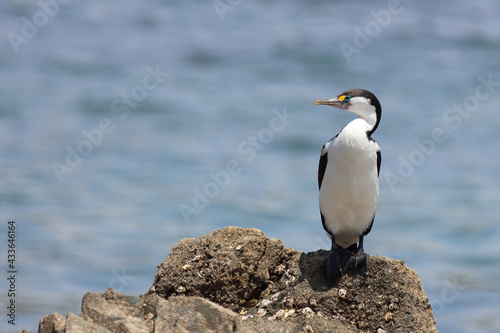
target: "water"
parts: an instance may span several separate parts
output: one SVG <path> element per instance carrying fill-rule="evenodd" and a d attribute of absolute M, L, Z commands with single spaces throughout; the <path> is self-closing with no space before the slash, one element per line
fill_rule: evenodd
<path fill-rule="evenodd" d="M 1 332 L 20 331 L 23 327 L 36 332 L 39 318 L 52 312 L 79 314 L 81 297 L 86 292 L 101 292 L 110 287 L 126 294 L 140 295 L 151 286 L 157 266 L 180 238 L 200 236 L 228 225 L 257 228 L 302 252 L 330 247 L 318 214 L 316 175 L 320 147 L 354 117 L 348 113 L 311 105 L 315 98 L 330 98 L 348 88 L 361 87 L 374 91 L 383 105 L 383 120 L 374 136 L 382 148 L 381 199 L 374 227 L 365 244 L 367 252 L 403 260 L 419 274 L 432 304 L 440 332 L 499 332 L 500 289 L 497 283 L 500 272 L 499 179 L 500 117 L 497 106 L 500 102 L 500 42 L 499 3 L 494 1 L 459 2 L 403 1 L 399 3 L 331 1 L 241 1 L 219 15 L 211 2 L 164 1 L 105 3 L 93 0 L 80 3 L 72 1 L 47 8 L 48 15 L 37 2 L 7 0 L 0 3 L 0 133 L 2 185 L 0 191 L 2 208 L 1 247 L 6 254 L 7 220 L 16 220 L 17 236 L 16 324 L 13 328 L 2 315 Z M 8 303 L 5 254 L 0 281 L 2 308 Z M 22 41 L 12 44 L 8 33 L 16 33 Z M 38 23 L 36 33 L 26 21 Z M 183 216 L 179 207 L 192 207 Z M 277 114 L 290 115 L 279 123 Z M 207 193 L 209 197 L 201 200 L 197 192 Z"/>

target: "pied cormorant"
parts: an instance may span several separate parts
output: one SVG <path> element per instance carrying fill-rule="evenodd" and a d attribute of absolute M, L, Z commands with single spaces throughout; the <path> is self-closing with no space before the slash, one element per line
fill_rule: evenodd
<path fill-rule="evenodd" d="M 331 283 L 336 283 L 347 269 L 368 273 L 368 257 L 363 248 L 363 238 L 371 231 L 379 198 L 379 184 L 378 179 L 381 162 L 381 149 L 375 140 L 371 137 L 377 128 L 381 118 L 381 107 L 380 103 L 373 93 L 363 89 L 352 89 L 339 94 L 336 98 L 325 100 L 315 100 L 313 105 L 328 105 L 354 113 L 359 117 L 352 121 L 322 147 L 318 170 L 319 202 L 321 217 L 323 226 L 332 241 L 332 247 L 327 262 L 327 277 Z"/>

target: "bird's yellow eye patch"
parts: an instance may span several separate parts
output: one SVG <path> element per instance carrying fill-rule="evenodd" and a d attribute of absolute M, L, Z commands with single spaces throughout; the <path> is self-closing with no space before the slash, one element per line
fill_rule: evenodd
<path fill-rule="evenodd" d="M 338 100 L 344 103 L 348 103 L 351 99 L 352 98 L 348 95 L 343 95 L 339 97 L 338 96 Z"/>

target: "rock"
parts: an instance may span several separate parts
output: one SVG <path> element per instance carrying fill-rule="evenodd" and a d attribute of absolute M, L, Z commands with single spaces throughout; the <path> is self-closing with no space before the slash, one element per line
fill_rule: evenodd
<path fill-rule="evenodd" d="M 60 333 L 64 332 L 66 321 L 66 320 L 63 316 L 58 313 L 53 313 L 55 314 L 48 315 L 44 317 L 44 318 L 40 320 L 38 330 L 39 333 Z"/>
<path fill-rule="evenodd" d="M 432 311 L 418 275 L 401 261 L 375 256 L 370 257 L 369 275 L 365 276 L 350 272 L 342 277 L 337 286 L 331 287 L 326 279 L 325 263 L 329 252 L 322 250 L 306 254 L 292 249 L 285 249 L 281 241 L 267 237 L 259 230 L 227 227 L 196 239 L 185 239 L 178 243 L 159 267 L 150 291 L 166 298 L 179 294 L 201 296 L 226 307 L 244 313 L 243 327 L 251 328 L 254 332 L 279 331 L 278 326 L 289 332 L 300 332 L 306 327 L 312 327 L 313 331 L 327 329 L 340 333 L 339 325 L 351 332 L 384 330 L 394 332 L 411 332 L 416 331 L 437 332 Z M 307 307 L 314 313 L 302 314 Z M 288 314 L 290 310 L 294 310 L 294 314 Z M 260 309 L 266 309 L 264 314 Z"/>
<path fill-rule="evenodd" d="M 155 317 L 154 322 L 155 332 L 188 332 L 229 333 L 238 331 L 241 326 L 241 320 L 238 314 L 206 299 L 192 296 L 173 296 L 166 300 L 155 294 L 144 295 L 144 301 L 155 309 Z"/>
<path fill-rule="evenodd" d="M 40 322 L 39 333 L 129 333 L 156 332 L 160 333 L 191 332 L 223 333 L 240 332 L 241 322 L 240 316 L 236 313 L 206 299 L 192 296 L 173 296 L 166 300 L 155 294 L 146 294 L 141 297 L 125 296 L 109 288 L 105 293 L 88 293 L 84 295 L 82 303 L 82 312 L 79 318 L 69 312 L 66 319 L 58 313 L 44 317 Z"/>
<path fill-rule="evenodd" d="M 68 313 L 66 320 L 64 333 L 69 333 L 107 333 L 108 331 L 103 327 L 91 322 L 85 320 L 71 313 Z"/>
<path fill-rule="evenodd" d="M 82 303 L 82 312 L 81 317 L 86 320 L 97 324 L 107 329 L 112 332 L 117 332 L 130 333 L 134 332 L 143 333 L 149 333 L 152 323 L 143 320 L 143 305 L 139 297 L 128 297 L 116 292 L 109 288 L 107 291 L 101 294 L 97 293 L 86 293 L 83 298 Z"/>
<path fill-rule="evenodd" d="M 168 332 L 233 332 L 237 333 L 272 332 L 340 332 L 437 332 L 432 310 L 417 274 L 406 266 L 405 262 L 371 255 L 368 275 L 347 272 L 336 286 L 329 286 L 326 279 L 325 264 L 329 252 L 322 250 L 310 253 L 302 253 L 290 248 L 286 250 L 281 241 L 267 237 L 259 230 L 228 227 L 196 239 L 182 239 L 158 268 L 153 284 L 148 293 L 139 297 L 125 296 L 110 289 L 102 293 L 88 293 L 83 296 L 82 311 L 79 317 L 69 313 L 66 319 L 58 313 L 44 317 L 39 323 L 39 333 Z"/>
<path fill-rule="evenodd" d="M 277 277 L 274 273 L 274 269 L 282 263 L 284 247 L 281 241 L 266 237 L 262 231 L 254 229 L 245 229 L 230 227 L 215 231 L 205 236 L 195 239 L 184 239 L 174 246 L 167 258 L 160 266 L 156 274 L 153 286 L 155 293 L 165 298 L 179 294 L 198 296 L 204 297 L 233 310 L 238 310 L 241 301 L 247 302 L 258 298 L 271 279 Z"/>

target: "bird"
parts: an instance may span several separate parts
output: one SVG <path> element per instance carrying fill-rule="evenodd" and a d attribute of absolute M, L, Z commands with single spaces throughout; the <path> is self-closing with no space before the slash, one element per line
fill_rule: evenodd
<path fill-rule="evenodd" d="M 328 282 L 336 284 L 348 269 L 368 274 L 368 267 L 369 255 L 364 252 L 364 237 L 371 231 L 374 220 L 379 198 L 379 178 L 381 162 L 381 150 L 379 145 L 372 137 L 380 122 L 382 111 L 380 102 L 372 92 L 362 89 L 352 89 L 343 92 L 332 99 L 319 99 L 314 101 L 313 105 L 327 105 L 356 114 L 359 117 L 349 123 L 336 135 L 324 144 L 321 150 L 318 171 L 319 203 L 322 225 L 333 243 L 327 259 L 326 268 Z"/>

